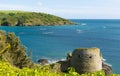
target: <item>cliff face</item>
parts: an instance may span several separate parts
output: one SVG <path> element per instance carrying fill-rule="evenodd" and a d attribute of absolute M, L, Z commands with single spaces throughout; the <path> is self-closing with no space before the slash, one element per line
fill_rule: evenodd
<path fill-rule="evenodd" d="M 74 23 L 70 21 L 56 16 L 48 14 L 42 13 L 30 12 L 16 11 L 0 11 L 0 25 L 3 26 L 33 26 L 48 25 L 63 25 L 70 24 L 74 24 Z"/>

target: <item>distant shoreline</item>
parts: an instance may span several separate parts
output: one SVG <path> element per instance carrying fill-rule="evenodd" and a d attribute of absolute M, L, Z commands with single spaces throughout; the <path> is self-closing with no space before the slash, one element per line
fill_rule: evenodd
<path fill-rule="evenodd" d="M 70 25 L 75 24 L 75 23 L 69 20 L 63 18 L 48 14 L 42 13 L 32 12 L 18 11 L 0 11 L 0 26 L 54 26 L 58 25 L 56 26 L 66 25 Z"/>

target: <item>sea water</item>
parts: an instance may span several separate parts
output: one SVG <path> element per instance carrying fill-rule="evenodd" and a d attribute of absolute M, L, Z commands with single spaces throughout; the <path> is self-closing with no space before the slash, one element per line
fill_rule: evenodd
<path fill-rule="evenodd" d="M 14 27 L 2 26 L 1 25 L 0 30 L 4 30 L 8 32 L 15 32 L 16 35 L 20 37 L 21 41 L 22 44 L 26 46 L 28 51 L 27 52 L 29 56 L 29 50 L 32 50 L 32 58 L 34 62 L 37 62 L 38 59 L 45 58 L 52 62 L 59 60 L 66 59 L 67 54 L 68 52 L 72 52 L 75 48 L 86 47 L 86 48 L 93 47 L 97 47 L 101 49 L 102 56 L 106 59 L 106 62 L 112 65 L 113 72 L 116 73 L 120 73 L 120 20 L 86 20 L 72 19 L 72 21 L 77 23 L 77 25 L 73 25 L 55 26 L 41 26 L 23 27 Z"/>

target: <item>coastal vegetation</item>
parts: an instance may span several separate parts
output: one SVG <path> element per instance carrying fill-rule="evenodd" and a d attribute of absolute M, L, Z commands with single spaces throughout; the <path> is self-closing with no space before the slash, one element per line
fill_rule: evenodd
<path fill-rule="evenodd" d="M 16 37 L 14 33 L 10 33 L 6 34 L 6 32 L 2 31 L 0 31 L 0 60 L 3 61 L 9 62 L 10 64 L 19 68 L 28 67 L 29 67 L 29 68 L 34 66 L 34 64 L 27 55 L 26 52 L 26 47 L 22 45 L 21 45 L 19 37 Z"/>
<path fill-rule="evenodd" d="M 81 75 L 76 72 L 74 68 L 70 67 L 69 69 L 68 67 L 68 72 L 57 72 L 55 68 L 54 70 L 52 67 L 54 64 L 42 66 L 39 64 L 35 64 L 37 63 L 32 62 L 31 58 L 29 57 L 28 56 L 26 53 L 27 50 L 26 50 L 25 46 L 22 45 L 20 41 L 19 37 L 18 37 L 13 33 L 7 33 L 4 31 L 0 31 L 0 76 L 105 76 L 105 75 L 104 71 L 101 71 L 90 73 L 81 74 Z M 114 74 L 110 75 L 113 76 L 118 76 L 120 75 Z"/>
<path fill-rule="evenodd" d="M 47 25 L 45 26 L 50 25 L 61 25 L 74 24 L 74 23 L 66 19 L 52 15 L 43 13 L 32 12 L 20 11 L 14 11 L 10 10 L 12 11 L 0 11 L 0 25 L 3 26 L 38 26 Z"/>
<path fill-rule="evenodd" d="M 0 67 L 1 65 L 0 70 L 0 76 L 106 76 L 105 75 L 103 71 L 101 71 L 90 73 L 83 74 L 79 75 L 77 72 L 76 73 L 74 69 L 70 68 L 68 73 L 62 73 L 64 72 L 58 73 L 54 71 L 51 71 L 51 70 L 50 66 L 40 66 L 37 68 L 26 68 L 20 69 L 10 65 L 8 62 L 1 62 L 0 60 Z M 113 74 L 110 76 L 119 76 L 119 74 Z"/>

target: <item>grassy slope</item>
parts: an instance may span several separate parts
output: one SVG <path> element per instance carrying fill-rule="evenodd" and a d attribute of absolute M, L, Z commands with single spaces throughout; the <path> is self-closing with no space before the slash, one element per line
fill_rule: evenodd
<path fill-rule="evenodd" d="M 35 25 L 33 26 L 38 25 L 36 26 L 43 25 L 59 25 L 70 24 L 74 24 L 74 23 L 66 19 L 61 18 L 53 15 L 42 13 L 33 12 L 19 11 L 14 11 L 10 10 L 12 11 L 0 11 L 0 25 L 13 26 L 31 26 Z"/>
<path fill-rule="evenodd" d="M 33 68 L 29 69 L 31 68 L 26 68 L 20 69 L 12 66 L 7 62 L 1 62 L 0 60 L 0 67 L 1 65 L 0 70 L 0 76 L 105 76 L 105 75 L 102 71 L 98 72 L 91 73 L 85 74 L 80 75 L 73 70 L 70 70 L 69 73 L 58 73 L 54 71 L 51 71 L 49 66 L 46 66 L 42 67 L 44 66 L 37 68 Z M 113 74 L 110 76 L 120 76 L 119 74 Z"/>

